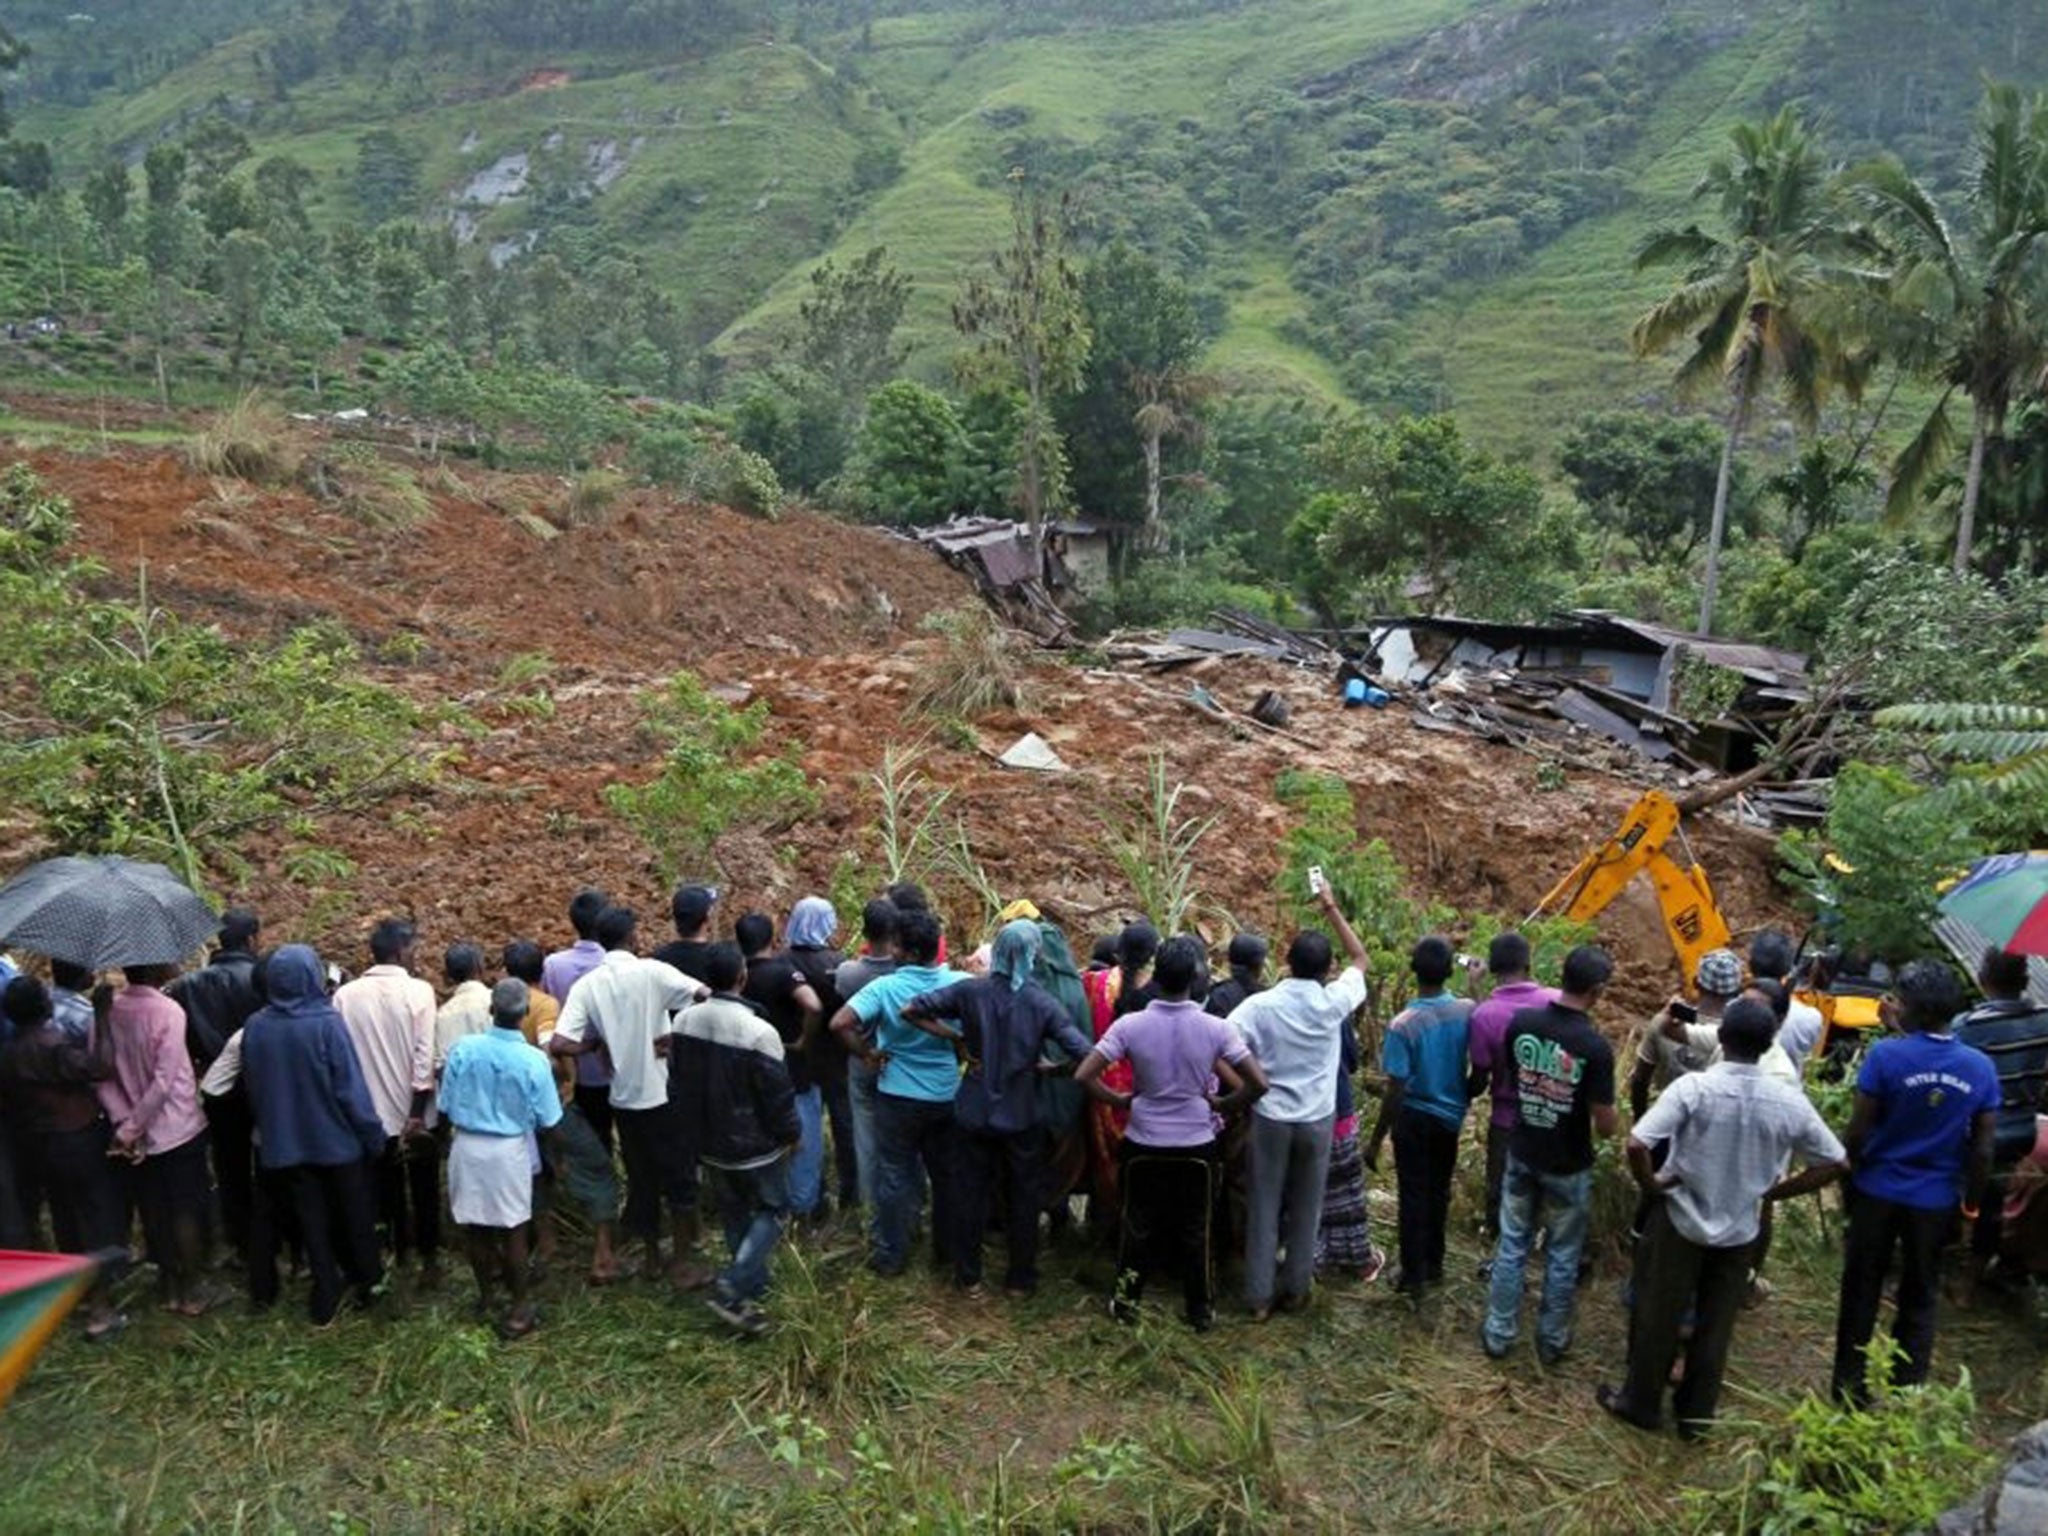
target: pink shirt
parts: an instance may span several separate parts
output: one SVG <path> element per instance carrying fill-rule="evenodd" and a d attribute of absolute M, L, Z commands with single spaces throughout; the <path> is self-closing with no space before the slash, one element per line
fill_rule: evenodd
<path fill-rule="evenodd" d="M 437 1004 L 432 985 L 394 965 L 373 965 L 361 976 L 338 989 L 332 1001 L 344 1020 L 376 1114 L 388 1137 L 399 1135 L 410 1117 L 414 1094 L 433 1089 Z"/>
<path fill-rule="evenodd" d="M 1511 1130 L 1517 1122 L 1518 1096 L 1514 1062 L 1504 1047 L 1507 1030 L 1517 1012 L 1555 1002 L 1557 992 L 1528 980 L 1497 985 L 1492 995 L 1471 1012 L 1468 1028 L 1468 1052 L 1472 1068 L 1488 1073 L 1491 1109 L 1490 1125 L 1501 1130 Z"/>
<path fill-rule="evenodd" d="M 170 1152 L 196 1139 L 206 1128 L 186 1040 L 187 1018 L 181 1006 L 154 987 L 129 985 L 115 995 L 108 1018 L 113 1042 L 113 1075 L 98 1085 L 99 1098 L 119 1137 L 138 1140 L 145 1155 Z"/>

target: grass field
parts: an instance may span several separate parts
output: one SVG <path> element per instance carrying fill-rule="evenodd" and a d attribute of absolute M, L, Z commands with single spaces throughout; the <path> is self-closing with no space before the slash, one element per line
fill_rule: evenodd
<path fill-rule="evenodd" d="M 1230 1311 L 1211 1335 L 1190 1334 L 1157 1288 L 1136 1331 L 1105 1317 L 1106 1259 L 1081 1249 L 1055 1251 L 1036 1299 L 967 1301 L 931 1278 L 879 1281 L 859 1266 L 856 1245 L 838 1231 L 781 1254 L 772 1334 L 754 1342 L 729 1338 L 699 1305 L 643 1281 L 591 1293 L 565 1271 L 547 1285 L 546 1323 L 536 1339 L 504 1347 L 469 1316 L 467 1281 L 422 1298 L 401 1284 L 388 1318 L 352 1317 L 316 1334 L 295 1314 L 253 1321 L 226 1310 L 190 1325 L 146 1313 L 109 1349 L 60 1340 L 0 1421 L 0 1530 L 12 1532 L 298 1531 L 651 1532 L 678 1530 L 1325 1530 L 1702 1531 L 1734 1528 L 1723 1494 L 1755 1472 L 1795 1395 L 1824 1381 L 1833 1321 L 1833 1238 L 1808 1204 L 1785 1214 L 1773 1263 L 1780 1294 L 1741 1321 L 1724 1428 L 1700 1448 L 1615 1426 L 1592 1403 L 1592 1387 L 1620 1370 L 1622 1323 L 1613 1257 L 1582 1292 L 1577 1345 L 1557 1369 L 1541 1368 L 1525 1346 L 1499 1366 L 1478 1352 L 1478 1244 L 1468 1233 L 1476 1146 L 1469 1141 L 1447 1292 L 1416 1311 L 1384 1287 L 1321 1286 L 1309 1314 L 1256 1327 Z M 1937 1369 L 1973 1373 L 1986 1452 L 2046 1410 L 2037 1335 L 2016 1314 L 1951 1311 L 1944 1318 Z M 1390 1239 L 1391 1195 L 1375 1187 L 1377 1235 Z"/>

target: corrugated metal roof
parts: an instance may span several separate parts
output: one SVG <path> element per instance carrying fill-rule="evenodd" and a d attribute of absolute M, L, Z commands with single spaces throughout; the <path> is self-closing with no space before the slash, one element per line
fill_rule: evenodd
<path fill-rule="evenodd" d="M 1808 658 L 1801 654 L 1757 645 L 1706 638 L 1647 621 L 1634 619 L 1602 610 L 1573 610 L 1566 616 L 1587 626 L 1623 631 L 1664 650 L 1682 647 L 1714 664 L 1751 675 L 1759 683 L 1779 685 L 1800 681 L 1807 676 Z"/>

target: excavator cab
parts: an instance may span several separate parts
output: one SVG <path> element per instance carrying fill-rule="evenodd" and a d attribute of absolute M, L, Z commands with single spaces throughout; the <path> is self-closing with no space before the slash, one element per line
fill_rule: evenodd
<path fill-rule="evenodd" d="M 1646 791 L 1627 813 L 1615 834 L 1589 853 L 1543 899 L 1532 916 L 1559 914 L 1590 923 L 1640 874 L 1646 874 L 1651 881 L 1666 932 L 1680 961 L 1685 994 L 1692 997 L 1700 958 L 1711 951 L 1732 946 L 1732 934 L 1717 905 L 1707 877 L 1686 840 L 1677 805 L 1661 791 Z M 1675 837 L 1686 860 L 1681 865 L 1666 848 Z"/>
<path fill-rule="evenodd" d="M 1817 1051 L 1819 1058 L 1843 1060 L 1880 1035 L 1883 1029 L 1881 1005 L 1890 988 L 1889 977 L 1872 974 L 1851 974 L 1839 955 L 1825 950 L 1806 960 L 1794 998 L 1815 1008 L 1821 1015 L 1825 1025 Z"/>

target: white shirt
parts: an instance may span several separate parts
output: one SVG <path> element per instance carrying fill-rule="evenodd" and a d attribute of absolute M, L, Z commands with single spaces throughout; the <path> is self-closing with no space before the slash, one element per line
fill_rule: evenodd
<path fill-rule="evenodd" d="M 374 965 L 361 976 L 338 989 L 332 1001 L 346 1025 L 376 1113 L 388 1137 L 399 1135 L 410 1116 L 414 1094 L 433 1089 L 436 1003 L 432 985 L 394 965 Z"/>
<path fill-rule="evenodd" d="M 1786 1083 L 1803 1092 L 1803 1081 L 1799 1065 L 1776 1040 L 1755 1064 L 1765 1075 Z M 1700 1023 L 1685 1026 L 1688 1048 L 1711 1066 L 1721 1061 L 1718 1024 Z"/>
<path fill-rule="evenodd" d="M 1813 1054 L 1825 1030 L 1824 1018 L 1815 1006 L 1796 1000 L 1791 1001 L 1787 1017 L 1779 1029 L 1777 1043 L 1794 1063 L 1802 1066 Z"/>
<path fill-rule="evenodd" d="M 1660 1173 L 1677 1181 L 1667 1194 L 1672 1224 L 1682 1237 L 1703 1246 L 1721 1248 L 1745 1246 L 1757 1237 L 1762 1197 L 1778 1181 L 1790 1155 L 1797 1152 L 1810 1164 L 1844 1161 L 1844 1148 L 1802 1092 L 1756 1065 L 1724 1061 L 1674 1081 L 1632 1130 L 1631 1140 L 1646 1147 L 1668 1140 L 1671 1148 Z"/>
<path fill-rule="evenodd" d="M 436 1014 L 433 1065 L 437 1076 L 445 1066 L 449 1052 L 457 1041 L 470 1035 L 482 1033 L 491 1026 L 491 990 L 481 981 L 472 979 L 460 983 Z"/>
<path fill-rule="evenodd" d="M 704 989 L 698 982 L 663 962 L 637 957 L 626 951 L 608 951 L 601 964 L 573 984 L 554 1032 L 558 1038 L 578 1042 L 594 1037 L 604 1041 L 614 1068 L 609 1101 L 616 1110 L 642 1110 L 661 1107 L 669 1098 L 665 1063 L 656 1055 L 655 1042 L 675 1032 L 672 1015 L 693 1004 Z"/>
<path fill-rule="evenodd" d="M 1271 1088 L 1253 1106 L 1258 1116 L 1292 1124 L 1334 1117 L 1343 1026 L 1365 1002 L 1368 990 L 1363 972 L 1349 966 L 1329 985 L 1291 977 L 1245 1000 L 1229 1017 L 1265 1070 Z"/>

